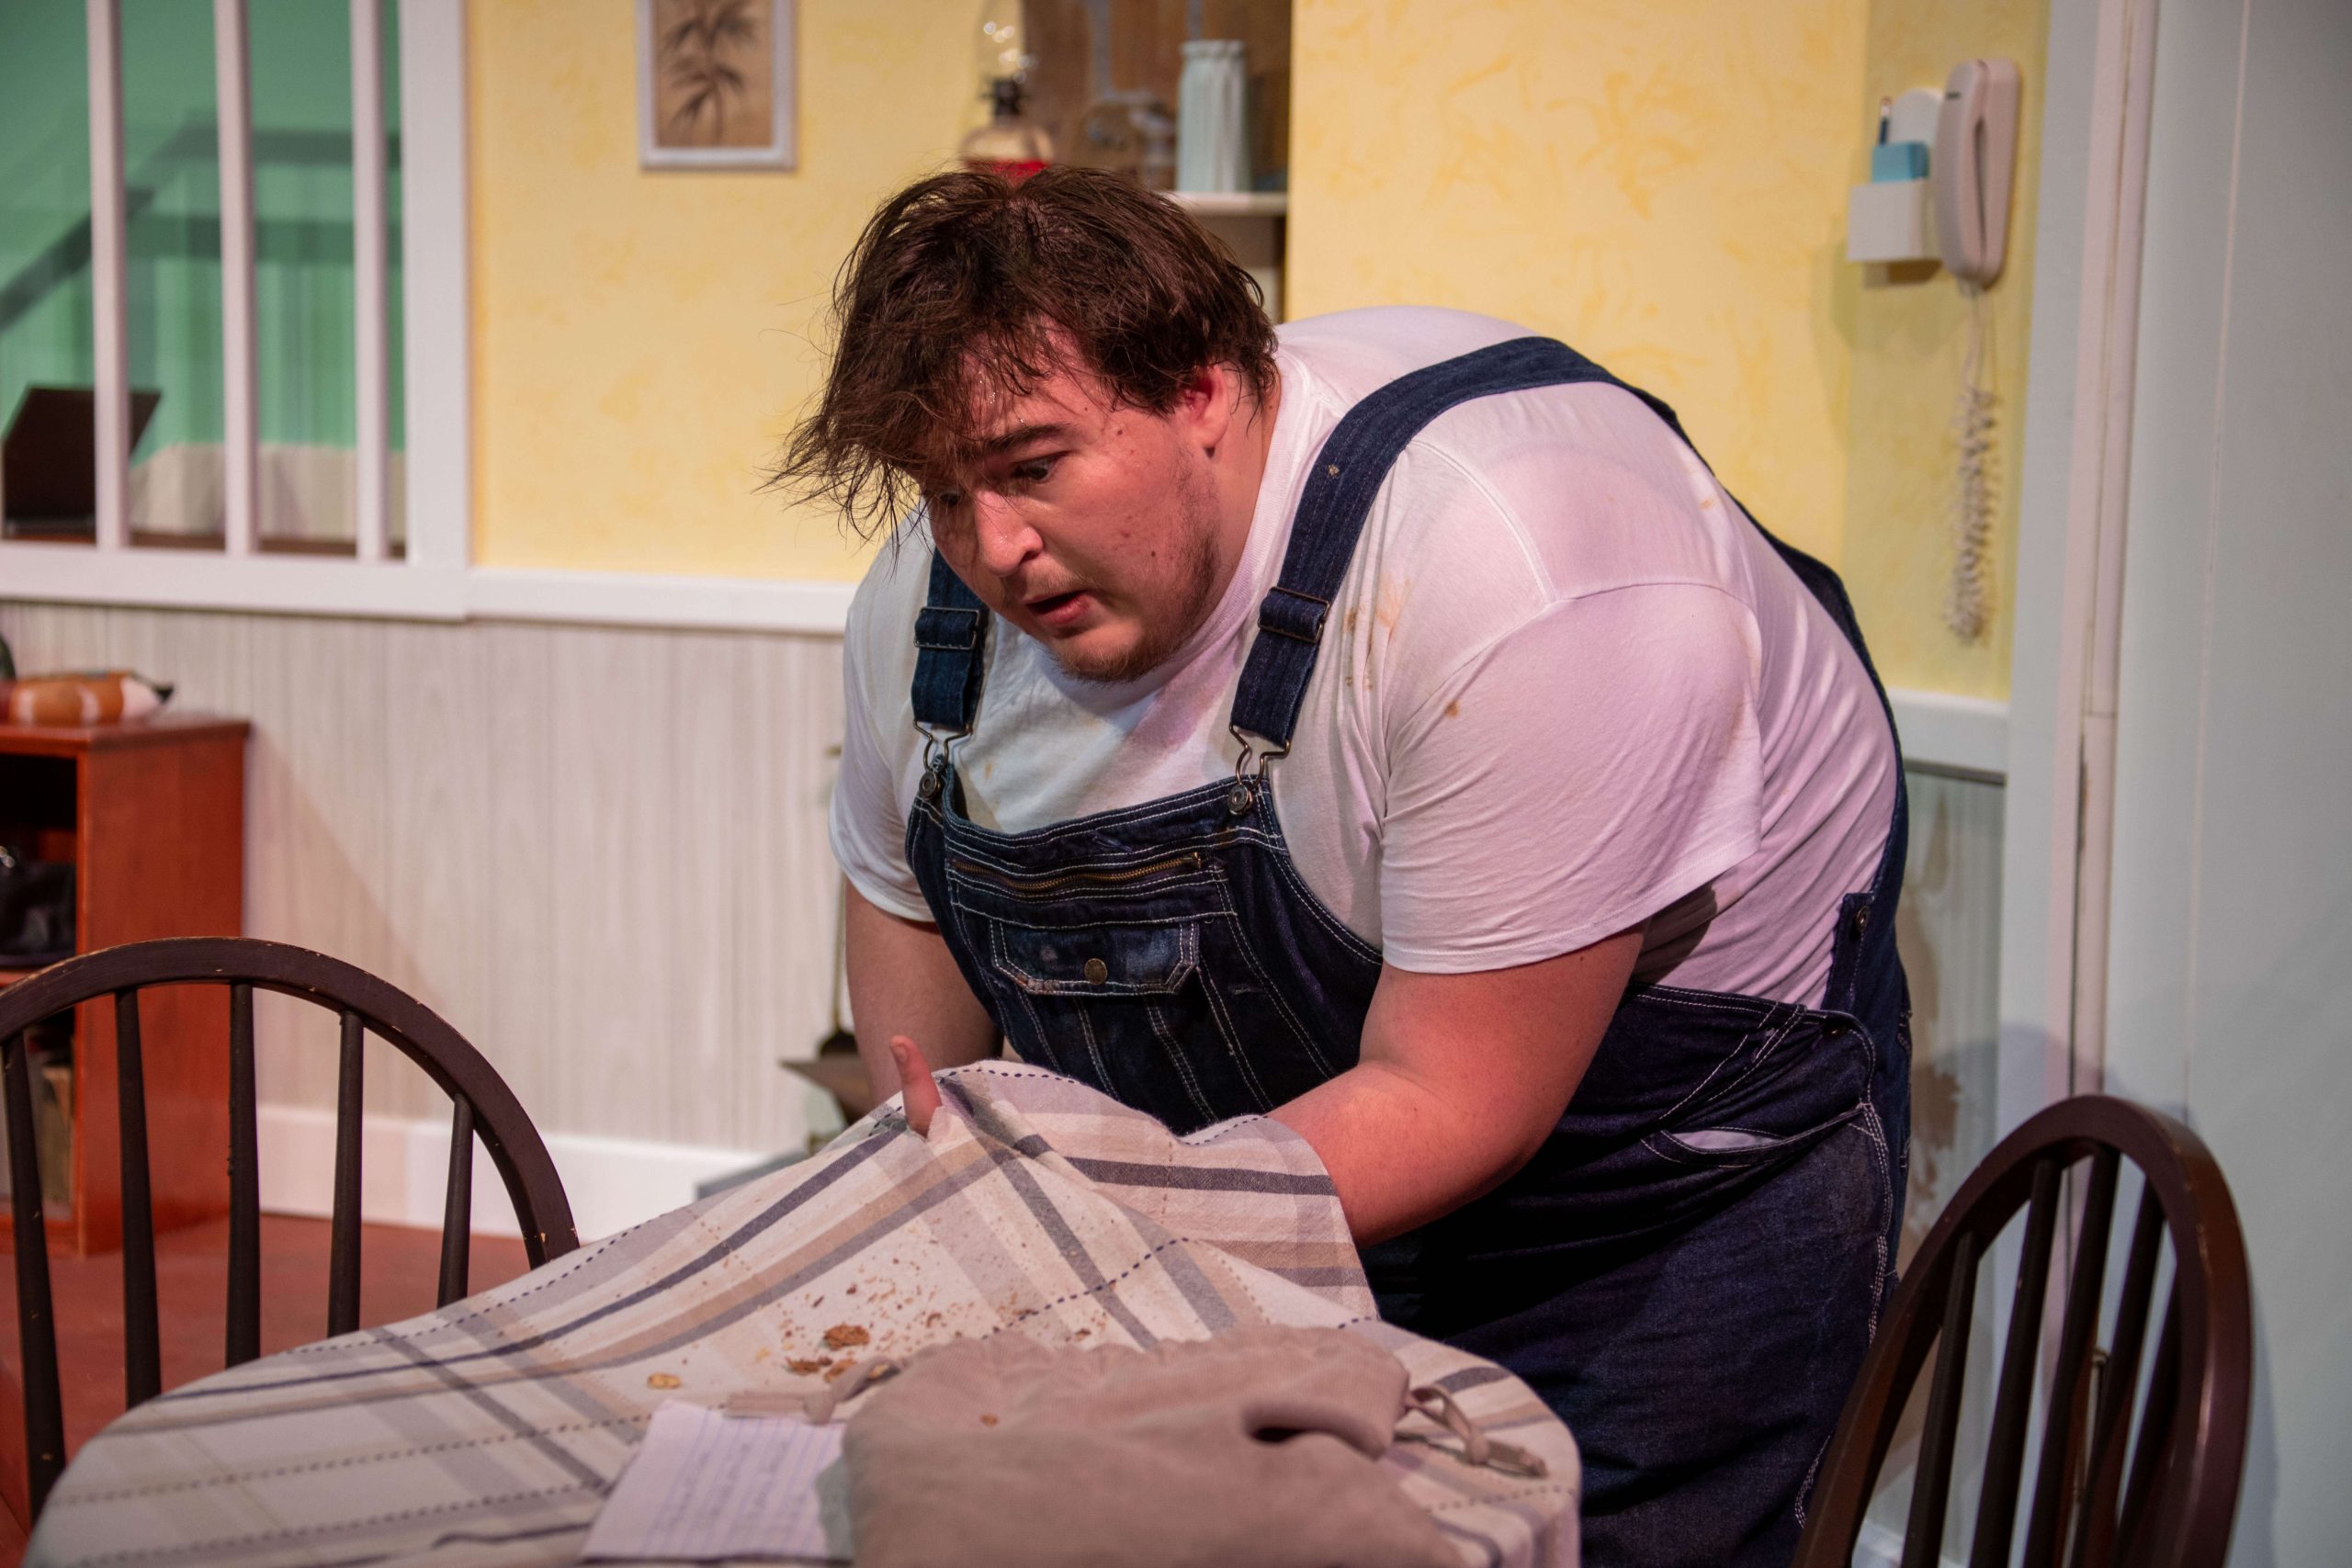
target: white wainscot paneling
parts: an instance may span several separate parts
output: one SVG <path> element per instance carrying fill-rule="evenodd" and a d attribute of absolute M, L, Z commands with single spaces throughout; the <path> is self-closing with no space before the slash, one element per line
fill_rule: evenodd
<path fill-rule="evenodd" d="M 1939 765 L 1908 768 L 1909 840 L 1896 934 L 1913 1000 L 1912 1134 L 1902 1255 L 1906 1260 L 1962 1182 L 1996 1141 L 1999 949 L 2005 791 L 2000 784 L 1943 771 L 1948 768 L 1982 769 L 1994 754 L 1989 737 L 1969 739 L 1939 751 Z M 1996 1269 L 1987 1269 L 1980 1284 L 1963 1384 L 1960 1443 L 1943 1554 L 1946 1563 L 1966 1561 L 1991 1402 L 1992 1336 L 1999 1318 L 1994 1301 Z M 1873 1568 L 1899 1560 L 1924 1402 L 1915 1399 L 1896 1434 L 1855 1562 Z"/>
<path fill-rule="evenodd" d="M 826 1111 L 777 1058 L 808 1054 L 828 1025 L 837 880 L 824 829 L 841 717 L 839 639 L 763 633 L 592 627 L 485 621 L 446 624 L 0 603 L 0 626 L 25 669 L 127 666 L 175 684 L 175 705 L 249 716 L 246 931 L 333 953 L 401 984 L 447 1018 L 505 1076 L 553 1148 L 584 1220 L 605 1231 L 685 1200 L 693 1183 L 751 1156 L 800 1147 Z M 332 1015 L 275 997 L 260 1009 L 262 1089 L 284 1160 L 303 1158 L 302 1111 L 333 1105 L 335 1051 Z M 373 1046 L 367 1101 L 385 1149 L 446 1137 L 446 1100 L 388 1047 Z M 383 1168 L 382 1180 L 430 1179 L 436 1219 L 442 1156 L 420 1146 Z M 327 1190 L 331 1155 L 310 1175 L 275 1179 L 281 1202 L 295 1190 Z"/>
<path fill-rule="evenodd" d="M 1913 1126 L 1911 1185 L 1905 1221 L 1906 1258 L 1965 1177 L 1993 1146 L 1996 1137 L 1999 959 L 2004 788 L 1999 784 L 1914 768 L 1906 772 L 1910 811 L 1905 875 L 1896 931 L 1913 1002 Z"/>
<path fill-rule="evenodd" d="M 418 994 L 490 1055 L 547 1134 L 726 1155 L 799 1147 L 810 1100 L 775 1058 L 808 1053 L 827 1026 L 836 886 L 824 822 L 841 720 L 838 639 L 764 632 L 596 627 L 494 620 L 444 623 L 0 603 L 0 625 L 27 669 L 126 665 L 177 684 L 176 705 L 250 716 L 247 931 L 345 957 Z M 2002 788 L 1973 774 L 1999 766 L 1999 710 L 1900 694 L 1896 702 L 1913 749 L 1911 844 L 1900 934 L 1916 1004 L 1914 1180 L 1907 1231 L 1914 1241 L 1990 1142 Z M 274 997 L 262 1002 L 264 1100 L 285 1109 L 333 1104 L 334 1021 L 322 1010 Z M 368 1106 L 375 1116 L 432 1127 L 446 1114 L 436 1091 L 380 1044 L 368 1058 Z"/>

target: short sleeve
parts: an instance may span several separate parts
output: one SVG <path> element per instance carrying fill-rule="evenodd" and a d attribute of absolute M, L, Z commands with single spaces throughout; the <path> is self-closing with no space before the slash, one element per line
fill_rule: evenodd
<path fill-rule="evenodd" d="M 1479 972 L 1554 958 L 1640 923 L 1735 867 L 1759 847 L 1762 823 L 1758 631 L 1747 608 L 1715 587 L 1667 582 L 1612 589 L 1552 604 L 1465 660 L 1391 733 L 1386 810 L 1383 815 L 1380 898 L 1385 957 L 1403 969 L 1439 973 Z"/>
<path fill-rule="evenodd" d="M 862 592 L 843 644 L 844 728 L 842 757 L 830 812 L 830 837 L 837 863 L 849 881 L 872 905 L 908 919 L 928 920 L 933 918 L 906 855 L 906 804 L 900 800 L 898 763 L 882 742 L 876 721 L 876 697 L 865 667 L 863 625 L 870 605 Z"/>

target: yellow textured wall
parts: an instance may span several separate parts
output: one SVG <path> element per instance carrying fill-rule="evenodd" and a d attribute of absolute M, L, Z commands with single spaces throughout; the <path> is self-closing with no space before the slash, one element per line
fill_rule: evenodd
<path fill-rule="evenodd" d="M 1841 542 L 1852 322 L 1860 273 L 1841 261 L 1844 193 L 1868 134 L 1861 84 L 1868 0 L 1576 0 L 1298 1 L 1295 14 L 1289 310 L 1293 317 L 1363 305 L 1427 302 L 1487 311 L 1555 335 L 1669 401 L 1731 489 L 1784 538 L 1835 560 Z"/>
<path fill-rule="evenodd" d="M 762 468 L 815 383 L 819 362 L 809 340 L 835 269 L 879 197 L 953 152 L 973 90 L 974 7 L 964 0 L 798 0 L 798 169 L 789 172 L 640 172 L 637 160 L 635 11 L 630 0 L 473 0 L 469 16 L 476 559 L 485 565 L 831 579 L 854 578 L 861 565 L 830 517 L 794 513 L 758 490 Z"/>
<path fill-rule="evenodd" d="M 1942 269 L 1871 269 L 1854 313 L 1851 412 L 1849 423 L 1844 572 L 1883 675 L 1892 684 L 1998 699 L 2007 697 L 2018 509 L 2016 485 L 2026 386 L 2048 0 L 1871 0 L 1864 94 L 1869 104 L 1915 86 L 1941 87 L 1954 62 L 1972 56 L 2007 57 L 2018 62 L 2023 79 L 2017 177 L 2006 270 L 1984 295 L 1996 395 L 1992 619 L 1983 637 L 1964 645 L 1944 626 L 1940 615 L 1951 572 L 1951 502 L 1955 457 L 1952 415 L 1967 347 L 1969 305 Z"/>
<path fill-rule="evenodd" d="M 2014 458 L 2022 407 L 2045 0 L 1796 0 L 1764 7 L 1730 0 L 1296 0 L 1289 295 L 1293 316 L 1375 303 L 1428 302 L 1484 310 L 1556 334 L 1676 405 L 1702 452 L 1765 524 L 1846 572 L 1883 673 L 1893 684 L 2005 696 L 2015 528 Z M 1877 100 L 1912 85 L 1940 85 L 1952 62 L 1977 53 L 2018 59 L 2027 81 L 2008 274 L 1991 294 L 2001 440 L 1994 626 L 1980 643 L 1963 647 L 1942 626 L 1954 452 L 1950 422 L 1966 339 L 1964 312 L 1952 281 L 1936 268 L 1901 281 L 1843 261 L 1845 190 L 1866 178 Z"/>
<path fill-rule="evenodd" d="M 1559 335 L 1676 404 L 1703 451 L 1767 525 L 1843 570 L 1890 682 L 1995 697 L 2005 695 L 2046 0 L 1794 0 L 1767 7 L 1729 0 L 1295 0 L 1288 308 L 1294 317 L 1377 302 L 1427 302 L 1487 310 Z M 973 117 L 970 0 L 800 0 L 798 169 L 789 173 L 640 173 L 636 163 L 634 7 L 626 0 L 473 0 L 471 19 L 477 558 L 487 564 L 842 580 L 860 569 L 831 517 L 791 513 L 756 485 L 820 367 L 810 341 L 831 275 L 876 199 L 943 159 Z M 1966 336 L 1965 307 L 1941 271 L 1896 277 L 1842 260 L 1845 188 L 1865 178 L 1875 102 L 1907 86 L 1939 85 L 1953 60 L 1978 53 L 2016 57 L 2027 85 L 2007 273 L 1989 296 L 1999 421 L 1995 622 L 1984 640 L 1962 646 L 1939 617 L 1951 567 L 1951 412 Z"/>

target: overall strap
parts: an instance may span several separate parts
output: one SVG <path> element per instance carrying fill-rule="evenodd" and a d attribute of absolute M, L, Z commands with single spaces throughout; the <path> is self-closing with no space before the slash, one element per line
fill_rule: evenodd
<path fill-rule="evenodd" d="M 1532 336 L 1509 341 L 1412 372 L 1375 390 L 1345 415 L 1326 441 L 1305 486 L 1277 584 L 1260 605 L 1259 629 L 1245 663 L 1230 719 L 1238 738 L 1257 737 L 1266 759 L 1286 751 L 1317 660 L 1329 608 L 1345 577 L 1372 503 L 1398 454 L 1430 422 L 1459 403 L 1488 395 L 1575 383 L 1601 383 L 1639 398 L 1697 456 L 1672 407 L 1554 340 Z M 1772 535 L 1734 499 L 1733 503 L 1790 567 L 1857 653 L 1893 729 L 1894 713 L 1839 577 L 1825 564 Z M 1879 924 L 1889 930 L 1908 840 L 1898 742 L 1895 817 L 1867 901 L 1884 905 Z"/>
<path fill-rule="evenodd" d="M 1245 663 L 1230 716 L 1234 729 L 1265 740 L 1269 756 L 1288 747 L 1316 661 L 1329 605 L 1346 575 L 1369 510 L 1397 455 L 1429 423 L 1459 403 L 1498 393 L 1586 382 L 1613 386 L 1639 399 L 1696 454 L 1672 407 L 1555 340 L 1531 336 L 1489 346 L 1408 374 L 1374 391 L 1346 414 L 1322 446 L 1305 488 L 1277 583 L 1260 605 L 1259 629 Z M 918 661 L 911 693 L 917 727 L 952 738 L 970 732 L 980 699 L 989 613 L 934 550 L 926 604 L 916 619 Z M 1883 705 L 1886 701 L 1840 580 L 1826 566 L 1763 529 L 1749 518 L 1796 573 L 1860 654 Z"/>
<path fill-rule="evenodd" d="M 1231 714 L 1234 729 L 1264 741 L 1269 756 L 1287 749 L 1315 664 L 1330 604 L 1345 577 L 1369 510 L 1396 457 L 1435 417 L 1462 402 L 1495 394 L 1586 381 L 1615 386 L 1636 396 L 1681 436 L 1682 431 L 1670 407 L 1621 380 L 1559 342 L 1533 336 L 1505 342 L 1414 371 L 1375 390 L 1350 411 L 1332 432 L 1313 464 L 1292 529 L 1280 577 L 1260 606 L 1258 631 L 1246 661 Z"/>
<path fill-rule="evenodd" d="M 989 615 L 984 606 L 935 550 L 932 555 L 927 603 L 916 618 L 915 634 L 918 654 L 911 696 L 914 720 L 919 728 L 951 738 L 970 732 L 979 701 L 984 664 L 983 657 Z"/>

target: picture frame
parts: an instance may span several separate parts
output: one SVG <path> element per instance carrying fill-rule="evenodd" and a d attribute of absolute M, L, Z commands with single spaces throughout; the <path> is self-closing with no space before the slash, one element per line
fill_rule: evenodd
<path fill-rule="evenodd" d="M 640 166 L 645 169 L 794 169 L 795 95 L 794 0 L 638 0 L 638 82 Z"/>

